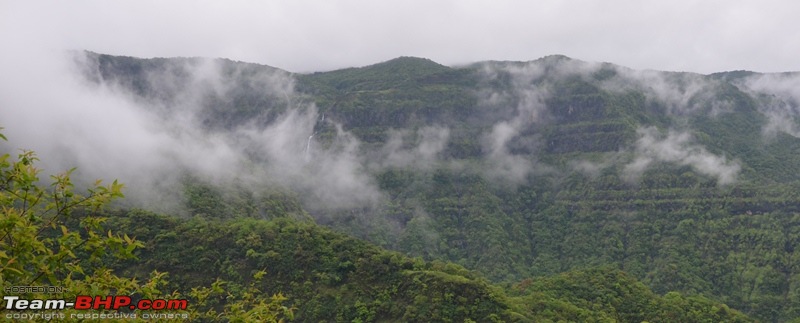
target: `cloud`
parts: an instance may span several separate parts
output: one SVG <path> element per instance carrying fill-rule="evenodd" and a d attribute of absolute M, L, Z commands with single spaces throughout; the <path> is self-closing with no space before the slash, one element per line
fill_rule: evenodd
<path fill-rule="evenodd" d="M 718 185 L 726 185 L 735 182 L 741 167 L 737 161 L 728 161 L 725 157 L 721 157 L 711 153 L 700 145 L 691 143 L 691 135 L 687 132 L 678 132 L 671 129 L 665 137 L 654 127 L 637 128 L 638 139 L 635 144 L 635 156 L 633 161 L 623 167 L 623 178 L 629 182 L 637 180 L 651 164 L 658 162 L 665 162 L 688 166 L 701 174 L 716 177 Z"/>
<path fill-rule="evenodd" d="M 514 153 L 509 148 L 509 144 L 520 136 L 525 129 L 533 125 L 546 123 L 550 117 L 544 101 L 549 91 L 538 82 L 549 73 L 546 66 L 539 61 L 524 63 L 485 63 L 479 66 L 481 81 L 481 90 L 477 93 L 479 100 L 478 104 L 486 115 L 486 120 L 496 120 L 488 133 L 483 134 L 482 142 L 485 155 L 485 175 L 494 180 L 518 184 L 524 182 L 534 169 L 535 160 L 532 156 Z M 535 150 L 536 141 L 529 138 L 521 141 L 531 151 Z M 494 83 L 501 83 L 500 88 L 507 89 L 498 92 Z"/>
<path fill-rule="evenodd" d="M 361 207 L 372 205 L 382 198 L 382 194 L 367 173 L 359 149 L 360 142 L 352 135 L 342 129 L 341 125 L 336 125 L 336 135 L 331 145 L 323 148 L 314 141 L 313 130 L 320 117 L 314 106 L 304 109 L 291 109 L 272 124 L 263 130 L 247 129 L 239 131 L 247 140 L 250 152 L 262 160 L 266 178 L 272 179 L 305 195 L 299 196 L 307 203 L 307 207 L 316 210 L 331 210 Z"/>
<path fill-rule="evenodd" d="M 600 85 L 604 90 L 620 93 L 636 90 L 644 92 L 649 104 L 663 106 L 664 112 L 673 116 L 701 113 L 707 113 L 712 116 L 728 111 L 731 106 L 730 102 L 714 100 L 711 104 L 720 82 L 703 75 L 692 73 L 675 73 L 647 70 L 634 70 L 619 66 L 614 66 L 615 76 L 602 81 Z"/>
<path fill-rule="evenodd" d="M 528 174 L 533 171 L 533 160 L 528 156 L 513 154 L 509 151 L 507 145 L 510 140 L 517 135 L 519 130 L 511 122 L 501 122 L 494 125 L 491 132 L 484 137 L 484 148 L 487 152 L 484 162 L 486 163 L 484 170 L 485 174 L 488 178 L 496 181 L 519 184 L 525 181 Z"/>
<path fill-rule="evenodd" d="M 6 146 L 6 151 L 21 147 L 34 150 L 40 155 L 46 172 L 52 173 L 78 166 L 77 178 L 117 179 L 127 185 L 126 194 L 132 204 L 169 212 L 180 206 L 180 179 L 187 173 L 218 184 L 238 182 L 255 187 L 277 185 L 298 191 L 307 206 L 319 209 L 351 208 L 374 204 L 381 198 L 381 193 L 364 171 L 358 140 L 333 122 L 337 131 L 328 145 L 318 145 L 312 135 L 320 117 L 314 105 L 303 103 L 302 98 L 293 92 L 293 80 L 289 74 L 278 70 L 254 73 L 251 69 L 231 69 L 226 61 L 205 59 L 181 61 L 166 68 L 147 71 L 144 84 L 126 88 L 124 80 L 114 79 L 92 83 L 84 78 L 86 70 L 74 66 L 74 56 L 22 50 L 19 55 L 39 55 L 40 64 L 18 64 L 20 57 L 4 57 L 1 63 L 7 77 L 0 88 L 3 108 L 0 114 L 13 147 Z M 228 130 L 220 131 L 209 125 L 211 115 L 218 115 L 226 111 L 209 111 L 225 105 L 218 105 L 242 86 L 254 87 L 269 98 L 286 98 L 270 100 L 284 105 L 273 119 L 260 117 L 269 111 L 256 112 L 259 117 Z M 423 156 L 436 149 L 425 144 L 419 150 Z M 77 60 L 86 64 L 97 63 L 84 57 Z M 93 79 L 102 80 L 95 73 Z"/>
<path fill-rule="evenodd" d="M 552 171 L 551 167 L 537 162 L 536 153 L 542 148 L 541 137 L 531 130 L 537 127 L 543 127 L 556 121 L 546 101 L 553 96 L 559 81 L 575 77 L 589 81 L 593 75 L 608 64 L 586 62 L 555 55 L 528 62 L 488 62 L 477 65 L 480 79 L 478 95 L 478 104 L 485 115 L 484 120 L 492 120 L 491 130 L 483 136 L 482 140 L 486 166 L 485 175 L 494 180 L 516 184 L 526 181 L 529 174 L 540 172 L 546 173 Z"/>
<path fill-rule="evenodd" d="M 609 159 L 597 162 L 592 161 L 583 159 L 571 160 L 567 162 L 567 166 L 573 170 L 583 174 L 592 178 L 596 178 L 600 175 L 603 170 L 613 165 L 614 158 Z M 619 156 L 617 154 L 613 156 Z"/>
<path fill-rule="evenodd" d="M 440 159 L 440 154 L 446 146 L 450 136 L 450 132 L 449 128 L 437 126 L 426 126 L 414 131 L 407 129 L 390 131 L 389 138 L 380 151 L 378 156 L 373 156 L 369 157 L 373 168 L 396 167 L 401 168 L 412 167 L 416 169 L 429 169 L 435 165 Z"/>
<path fill-rule="evenodd" d="M 763 128 L 763 134 L 767 137 L 773 137 L 779 132 L 783 132 L 792 136 L 800 138 L 800 126 L 797 119 L 800 115 L 800 74 L 796 73 L 784 73 L 780 74 L 755 74 L 737 82 L 738 86 L 757 98 L 759 111 L 767 117 L 767 123 Z"/>
<path fill-rule="evenodd" d="M 277 66 L 295 72 L 306 72 L 365 65 L 405 55 L 426 57 L 448 65 L 488 60 L 528 60 L 552 54 L 561 54 L 592 61 L 608 61 L 640 69 L 685 70 L 703 73 L 740 69 L 774 72 L 800 69 L 794 53 L 800 52 L 800 44 L 788 30 L 800 29 L 793 13 L 798 12 L 799 4 L 778 0 L 766 0 L 757 2 L 683 1 L 664 3 L 642 3 L 626 0 L 616 0 L 600 2 L 584 0 L 569 1 L 549 0 L 532 2 L 500 1 L 489 6 L 478 1 L 382 1 L 377 3 L 349 0 L 326 3 L 305 0 L 288 2 L 262 1 L 197 2 L 183 1 L 75 1 L 68 3 L 3 2 L 0 7 L 0 40 L 20 39 L 29 43 L 44 43 L 51 49 L 85 49 L 112 54 L 142 57 L 222 57 Z"/>

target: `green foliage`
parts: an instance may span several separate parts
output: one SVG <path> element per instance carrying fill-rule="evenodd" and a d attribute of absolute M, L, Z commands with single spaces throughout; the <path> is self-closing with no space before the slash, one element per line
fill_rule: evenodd
<path fill-rule="evenodd" d="M 74 280 L 76 290 L 80 281 L 96 274 L 105 275 L 105 269 L 84 269 L 84 265 L 100 263 L 108 255 L 123 258 L 133 258 L 133 250 L 142 244 L 124 235 L 120 236 L 102 230 L 102 224 L 106 219 L 97 215 L 111 200 L 122 196 L 122 185 L 116 182 L 104 187 L 98 180 L 85 196 L 75 192 L 70 176 L 73 170 L 51 177 L 53 182 L 48 190 L 38 185 L 40 170 L 34 165 L 38 159 L 33 152 L 24 151 L 13 161 L 7 153 L 0 158 L 0 204 L 3 210 L 0 226 L 0 258 L 3 286 L 43 284 L 55 284 L 62 279 Z M 82 230 L 74 231 L 62 224 L 71 219 L 77 219 Z"/>
<path fill-rule="evenodd" d="M 51 176 L 52 184 L 46 188 L 39 186 L 41 169 L 36 167 L 37 157 L 33 152 L 23 150 L 14 161 L 8 153 L 0 156 L 0 239 L 0 284 L 4 290 L 13 286 L 54 286 L 63 288 L 65 292 L 61 296 L 68 299 L 80 295 L 98 295 L 123 294 L 146 298 L 153 298 L 162 295 L 158 288 L 163 282 L 164 274 L 156 272 L 148 273 L 146 283 L 116 275 L 106 265 L 109 259 L 133 259 L 135 249 L 142 246 L 141 242 L 131 238 L 126 234 L 115 234 L 102 228 L 106 218 L 99 215 L 112 200 L 121 197 L 122 184 L 116 182 L 103 186 L 99 180 L 85 195 L 77 193 L 69 176 L 74 170 Z M 15 295 L 23 299 L 46 298 L 50 295 L 36 292 L 26 292 Z M 75 310 L 66 310 L 64 314 L 69 315 Z"/>
<path fill-rule="evenodd" d="M 253 279 L 247 288 L 236 294 L 230 292 L 224 287 L 231 284 L 219 279 L 212 283 L 210 287 L 193 288 L 188 294 L 194 301 L 194 306 L 209 309 L 192 317 L 194 320 L 215 321 L 226 320 L 230 322 L 283 322 L 287 319 L 292 320 L 294 316 L 294 309 L 282 304 L 288 299 L 280 293 L 275 294 L 269 297 L 263 297 L 263 292 L 257 287 L 265 275 L 267 271 L 259 271 L 254 274 Z M 218 313 L 214 308 L 219 306 L 223 302 L 223 311 Z"/>
<path fill-rule="evenodd" d="M 655 294 L 643 284 L 637 281 L 624 272 L 608 267 L 568 272 L 553 276 L 534 280 L 525 280 L 513 288 L 522 295 L 518 299 L 530 310 L 536 310 L 537 320 L 553 320 L 553 316 L 547 317 L 541 313 L 548 313 L 559 319 L 573 321 L 660 322 L 750 322 L 745 315 L 722 304 L 717 304 L 702 297 L 686 297 L 674 292 L 669 293 L 662 297 Z"/>
<path fill-rule="evenodd" d="M 308 219 L 308 215 L 303 209 L 294 193 L 278 188 L 261 188 L 245 187 L 241 185 L 235 184 L 225 186 L 213 184 L 187 175 L 183 180 L 184 194 L 189 215 L 192 216 L 226 218 L 242 217 L 263 218 L 291 217 L 297 219 Z"/>
<path fill-rule="evenodd" d="M 296 317 L 301 320 L 323 321 L 396 319 L 406 315 L 420 318 L 432 315 L 448 317 L 448 309 L 475 303 L 483 303 L 486 307 L 460 309 L 453 318 L 478 318 L 501 312 L 502 304 L 483 301 L 489 295 L 479 292 L 467 294 L 464 288 L 484 289 L 487 285 L 471 273 L 459 267 L 446 267 L 461 279 L 459 284 L 448 283 L 432 289 L 431 277 L 405 273 L 428 270 L 438 265 L 425 263 L 386 251 L 309 223 L 280 218 L 269 221 L 244 218 L 211 221 L 198 218 L 184 222 L 177 222 L 168 217 L 136 212 L 116 215 L 112 221 L 114 226 L 127 229 L 127 223 L 134 224 L 147 220 L 153 230 L 145 232 L 145 245 L 152 246 L 138 250 L 139 261 L 119 262 L 118 268 L 126 268 L 129 274 L 137 275 L 155 269 L 170 270 L 172 288 L 182 291 L 188 286 L 213 286 L 205 289 L 197 289 L 189 294 L 201 298 L 201 304 L 216 305 L 210 300 L 223 291 L 215 291 L 214 286 L 250 286 L 249 290 L 280 290 L 289 298 L 296 309 Z M 417 297 L 439 293 L 444 291 L 462 296 L 461 300 L 453 298 L 441 302 L 441 307 L 410 308 Z M 254 273 L 259 277 L 262 270 L 270 273 L 263 279 L 250 279 Z M 210 318 L 218 314 L 217 310 L 206 313 Z M 211 277 L 221 277 L 221 281 L 212 281 Z"/>
<path fill-rule="evenodd" d="M 105 228 L 108 218 L 101 215 L 112 200 L 123 197 L 121 184 L 116 181 L 104 186 L 99 180 L 84 194 L 79 194 L 71 180 L 73 169 L 61 174 L 51 176 L 52 184 L 46 188 L 40 186 L 40 169 L 36 167 L 37 157 L 32 151 L 24 151 L 13 161 L 8 153 L 0 156 L 0 262 L 0 286 L 5 290 L 20 286 L 52 286 L 64 288 L 60 298 L 71 299 L 78 295 L 106 296 L 111 295 L 127 295 L 136 298 L 155 299 L 159 298 L 180 299 L 181 293 L 166 294 L 161 291 L 168 285 L 166 272 L 152 271 L 142 272 L 143 283 L 136 279 L 118 275 L 108 266 L 120 261 L 136 261 L 135 252 L 146 245 L 127 234 L 115 234 Z M 287 299 L 281 294 L 266 296 L 252 285 L 245 289 L 226 289 L 217 284 L 209 288 L 198 287 L 189 294 L 197 300 L 191 304 L 188 314 L 194 320 L 210 319 L 214 309 L 204 310 L 208 305 L 203 295 L 211 296 L 210 290 L 227 295 L 223 300 L 224 311 L 214 318 L 215 322 L 221 319 L 236 322 L 282 322 L 284 318 L 292 319 L 293 309 L 281 305 Z M 48 299 L 52 295 L 35 292 L 25 292 L 14 295 L 24 299 Z M 256 283 L 264 277 L 265 271 L 255 273 Z M 79 311 L 72 309 L 61 312 L 67 317 Z"/>
<path fill-rule="evenodd" d="M 382 143 L 388 138 L 387 131 L 391 128 L 399 128 L 419 126 L 434 123 L 450 123 L 461 120 L 475 112 L 475 99 L 469 95 L 470 71 L 454 69 L 440 65 L 429 60 L 410 57 L 404 57 L 361 68 L 356 68 L 298 76 L 298 90 L 312 95 L 321 113 L 332 115 L 365 143 Z M 334 135 L 334 128 L 323 128 L 320 137 L 324 138 Z"/>
<path fill-rule="evenodd" d="M 223 300 L 238 300 L 251 305 L 253 295 L 264 295 L 264 291 L 282 290 L 289 304 L 274 301 L 278 296 L 257 303 L 270 308 L 272 313 L 287 311 L 297 319 L 304 321 L 444 321 L 448 322 L 535 321 L 635 321 L 644 320 L 669 322 L 673 319 L 693 321 L 749 321 L 744 315 L 723 305 L 701 297 L 661 297 L 624 272 L 606 267 L 526 280 L 510 288 L 493 285 L 476 273 L 456 264 L 437 261 L 427 262 L 384 250 L 311 223 L 284 218 L 265 220 L 242 218 L 211 221 L 199 218 L 185 221 L 138 211 L 116 214 L 109 223 L 125 230 L 128 225 L 147 221 L 150 231 L 144 232 L 146 248 L 136 250 L 140 260 L 116 264 L 131 274 L 170 268 L 170 288 L 189 295 L 205 310 L 199 317 L 213 320 L 220 317 L 253 317 L 253 311 L 243 311 L 232 305 L 225 305 Z M 212 286 L 186 291 L 187 286 Z"/>
<path fill-rule="evenodd" d="M 785 133 L 763 136 L 763 128 L 769 120 L 763 109 L 780 103 L 775 97 L 754 95 L 740 87 L 742 78 L 754 73 L 738 71 L 707 76 L 684 73 L 652 73 L 648 83 L 625 75 L 632 71 L 605 63 L 580 72 L 581 63 L 559 55 L 532 62 L 490 62 L 451 68 L 424 59 L 402 58 L 366 67 L 294 76 L 299 98 L 314 103 L 330 122 L 314 127 L 322 146 L 335 140 L 337 123 L 363 143 L 361 152 L 368 156 L 384 146 L 391 130 L 409 130 L 431 125 L 447 127 L 451 133 L 439 163 L 422 170 L 409 167 L 374 169 L 374 179 L 387 198 L 384 204 L 369 210 L 346 210 L 320 215 L 330 227 L 427 261 L 440 260 L 470 268 L 497 283 L 564 276 L 577 280 L 573 286 L 555 277 L 541 290 L 517 296 L 511 304 L 502 299 L 492 313 L 504 319 L 589 320 L 725 320 L 708 313 L 739 317 L 714 302 L 722 302 L 764 321 L 785 321 L 800 316 L 797 218 L 800 213 L 800 139 Z M 492 319 L 480 309 L 463 306 L 458 293 L 429 295 L 425 285 L 468 291 L 480 290 L 475 279 L 461 280 L 402 257 L 383 263 L 365 243 L 319 232 L 317 226 L 285 219 L 308 219 L 299 198 L 285 192 L 250 196 L 235 185 L 219 186 L 188 180 L 185 189 L 191 215 L 185 222 L 137 210 L 120 213 L 109 226 L 148 240 L 145 247 L 137 249 L 141 260 L 126 270 L 139 276 L 153 269 L 173 272 L 173 287 L 210 285 L 219 276 L 229 285 L 246 286 L 254 271 L 266 268 L 276 281 L 261 283 L 265 290 L 282 291 L 291 298 L 301 319 L 365 321 L 425 315 L 454 315 L 479 321 Z M 635 181 L 628 180 L 625 166 L 636 158 L 635 147 L 640 126 L 687 131 L 696 143 L 714 154 L 739 163 L 743 169 L 736 184 L 720 187 L 714 178 L 685 165 L 654 163 Z M 248 124 L 265 125 L 286 109 L 287 101 L 260 90 L 255 75 L 287 75 L 268 67 L 223 61 L 224 78 L 236 89 L 228 97 L 210 93 L 202 105 L 209 128 L 220 130 Z M 188 69 L 164 59 L 144 60 L 99 55 L 101 74 L 149 100 L 172 100 L 181 87 L 160 89 L 144 82 L 148 71 L 166 70 L 179 81 Z M 519 117 L 525 119 L 507 143 L 509 153 L 536 165 L 535 171 L 512 186 L 487 180 L 487 137 L 494 125 Z M 575 274 L 597 266 L 622 269 L 628 276 L 612 273 Z M 535 102 L 521 87 L 548 93 L 542 102 Z M 533 70 L 529 78 L 516 79 L 511 70 Z M 529 105 L 541 103 L 534 121 Z M 652 291 L 630 285 L 632 277 Z M 617 279 L 625 289 L 610 288 Z M 153 228 L 134 225 L 146 220 Z M 366 269 L 375 265 L 379 276 Z M 191 67 L 193 60 L 177 60 Z"/>

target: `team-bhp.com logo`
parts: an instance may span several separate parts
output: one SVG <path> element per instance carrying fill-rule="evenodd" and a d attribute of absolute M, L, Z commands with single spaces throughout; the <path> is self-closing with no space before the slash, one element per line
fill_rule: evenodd
<path fill-rule="evenodd" d="M 139 300 L 134 303 L 130 296 L 97 296 L 93 297 L 89 296 L 77 296 L 74 302 L 68 302 L 63 299 L 55 299 L 43 300 L 39 299 L 27 300 L 23 300 L 16 296 L 4 296 L 3 298 L 6 303 L 5 309 L 12 310 L 24 310 L 33 309 L 54 310 L 65 309 L 69 307 L 79 310 L 86 310 L 90 309 L 101 310 L 117 310 L 127 308 L 131 310 L 186 310 L 189 301 L 185 299 L 174 299 L 170 300 L 162 299 L 143 299 Z"/>
<path fill-rule="evenodd" d="M 79 295 L 74 300 L 58 299 L 22 299 L 18 296 L 3 296 L 5 310 L 28 311 L 32 310 L 47 311 L 56 311 L 71 308 L 77 310 L 139 310 L 147 312 L 141 314 L 140 318 L 189 318 L 187 313 L 154 313 L 148 311 L 187 310 L 188 300 L 184 299 L 145 299 L 135 300 L 129 296 L 93 296 Z M 113 313 L 84 313 L 70 314 L 71 318 L 111 318 L 137 318 L 136 313 L 115 312 Z M 45 314 L 51 318 L 66 318 L 65 315 L 57 315 L 42 312 L 36 313 L 16 312 L 14 313 L 6 313 L 6 318 L 36 319 L 37 317 L 46 319 Z"/>

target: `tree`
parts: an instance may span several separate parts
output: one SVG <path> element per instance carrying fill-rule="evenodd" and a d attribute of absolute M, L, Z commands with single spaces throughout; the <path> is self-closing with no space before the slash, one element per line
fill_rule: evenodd
<path fill-rule="evenodd" d="M 0 284 L 5 291 L 18 286 L 52 287 L 61 288 L 63 292 L 57 297 L 69 299 L 79 295 L 102 295 L 121 294 L 152 298 L 160 294 L 158 287 L 163 284 L 164 273 L 155 272 L 145 284 L 133 279 L 120 277 L 104 266 L 104 260 L 109 257 L 127 259 L 134 257 L 133 250 L 143 244 L 125 235 L 114 234 L 110 231 L 104 231 L 102 225 L 106 219 L 98 214 L 113 200 L 123 197 L 122 191 L 123 185 L 116 181 L 106 186 L 99 180 L 84 194 L 77 193 L 70 177 L 74 169 L 51 176 L 52 184 L 44 189 L 40 184 L 41 169 L 36 167 L 37 157 L 33 151 L 23 151 L 13 161 L 8 153 L 0 156 L 0 265 Z M 52 298 L 52 295 L 31 291 L 16 294 L 22 299 Z M 5 136 L 0 135 L 1 139 L 6 140 Z"/>
<path fill-rule="evenodd" d="M 164 294 L 159 289 L 166 285 L 166 273 L 154 271 L 146 282 L 119 276 L 105 266 L 113 259 L 135 259 L 134 250 L 144 245 L 127 235 L 104 230 L 103 223 L 107 220 L 101 213 L 114 199 L 122 198 L 123 185 L 115 181 L 106 186 L 99 180 L 84 194 L 77 193 L 70 176 L 75 168 L 51 177 L 52 182 L 48 188 L 40 186 L 41 169 L 36 167 L 37 157 L 33 151 L 22 151 L 14 161 L 8 153 L 0 156 L 0 263 L 0 284 L 3 290 L 19 290 L 20 286 L 42 287 L 46 292 L 50 286 L 60 290 L 57 297 L 31 288 L 14 294 L 23 300 L 60 298 L 70 300 L 79 295 L 101 296 L 114 295 L 128 295 L 134 298 L 161 299 L 175 299 L 182 298 L 178 292 Z M 196 288 L 189 294 L 195 301 L 186 313 L 191 319 L 200 320 L 208 318 L 213 311 L 205 308 L 207 301 L 200 296 L 211 294 L 222 294 L 226 300 L 223 311 L 215 318 L 233 321 L 248 321 L 252 320 L 281 322 L 286 318 L 292 319 L 293 309 L 281 305 L 286 298 L 279 294 L 270 297 L 255 289 L 254 285 L 247 289 L 225 290 L 221 282 L 210 288 Z M 68 309 L 62 313 L 68 317 L 76 310 Z M 264 272 L 258 272 L 256 280 L 264 276 Z M 1 132 L 0 139 L 7 140 Z"/>

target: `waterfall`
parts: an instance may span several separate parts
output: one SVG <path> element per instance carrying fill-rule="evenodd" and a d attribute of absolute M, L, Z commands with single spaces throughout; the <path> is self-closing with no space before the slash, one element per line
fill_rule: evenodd
<path fill-rule="evenodd" d="M 315 134 L 311 134 L 313 135 L 310 135 L 307 141 L 307 145 L 304 152 L 304 157 L 306 162 L 308 162 L 310 161 L 309 156 L 310 144 L 312 139 Z"/>

